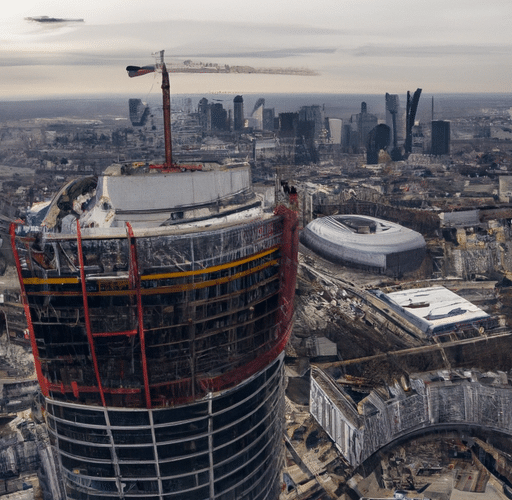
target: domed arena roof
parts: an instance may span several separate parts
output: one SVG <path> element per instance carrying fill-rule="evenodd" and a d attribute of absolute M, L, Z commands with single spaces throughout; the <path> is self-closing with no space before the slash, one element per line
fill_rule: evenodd
<path fill-rule="evenodd" d="M 426 253 L 426 242 L 420 233 L 391 222 L 367 216 L 353 215 L 337 215 L 317 219 L 308 224 L 301 233 L 300 239 L 301 243 L 322 257 L 332 262 L 371 270 L 389 274 L 398 275 L 415 270 L 420 267 Z"/>

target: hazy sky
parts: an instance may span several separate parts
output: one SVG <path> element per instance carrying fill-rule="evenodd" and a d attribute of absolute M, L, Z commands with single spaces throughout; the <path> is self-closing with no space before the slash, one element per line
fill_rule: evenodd
<path fill-rule="evenodd" d="M 319 76 L 291 77 L 287 76 L 183 74 L 171 75 L 172 93 L 330 92 L 337 93 L 401 93 L 421 87 L 427 92 L 510 92 L 512 79 L 512 2 L 508 0 L 264 0 L 246 3 L 239 0 L 81 0 L 9 0 L 2 8 L 0 27 L 0 99 L 121 92 L 138 95 L 159 89 L 159 80 L 152 75 L 129 79 L 125 70 L 127 64 L 143 65 L 153 63 L 151 53 L 165 48 L 167 62 L 188 60 L 265 67 L 304 67 L 317 71 Z M 55 24 L 49 25 L 26 21 L 24 17 L 84 18 L 84 23 Z"/>

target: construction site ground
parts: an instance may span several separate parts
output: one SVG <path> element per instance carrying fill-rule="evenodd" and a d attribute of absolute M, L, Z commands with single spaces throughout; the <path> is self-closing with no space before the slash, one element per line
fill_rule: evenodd
<path fill-rule="evenodd" d="M 312 358 L 312 352 L 308 352 L 309 338 L 324 336 L 338 345 L 338 360 L 334 364 L 347 374 L 367 378 L 370 383 L 389 382 L 404 374 L 433 370 L 468 367 L 486 370 L 508 370 L 512 364 L 512 336 L 502 314 L 503 297 L 495 282 L 464 282 L 460 280 L 395 281 L 386 276 L 340 267 L 310 254 L 301 248 L 295 309 L 295 325 L 288 352 L 291 358 Z M 382 304 L 368 291 L 372 289 L 387 290 L 412 287 L 437 286 L 445 286 L 480 307 L 491 315 L 501 318 L 501 328 L 486 332 L 477 331 L 453 332 L 448 336 L 427 338 L 403 326 L 403 321 L 382 308 Z M 322 359 L 314 359 L 315 363 L 322 365 Z M 504 295 L 509 296 L 507 287 Z"/>
<path fill-rule="evenodd" d="M 289 456 L 287 470 L 296 488 L 283 492 L 281 499 L 352 498 L 392 498 L 394 490 L 406 487 L 410 497 L 435 500 L 504 499 L 503 485 L 483 467 L 471 459 L 450 458 L 450 446 L 464 447 L 457 434 L 447 436 L 429 435 L 381 452 L 356 470 L 348 466 L 334 444 L 309 413 L 308 400 L 309 383 L 308 368 L 311 364 L 330 369 L 331 373 L 352 377 L 369 388 L 393 382 L 412 373 L 436 370 L 471 368 L 483 371 L 498 370 L 508 371 L 512 365 L 512 336 L 504 317 L 509 307 L 510 288 L 500 288 L 495 281 L 464 281 L 452 278 L 435 280 L 405 279 L 395 280 L 389 276 L 338 266 L 322 259 L 301 246 L 295 305 L 295 326 L 287 350 L 287 387 L 286 438 Z M 427 338 L 402 326 L 399 319 L 386 312 L 368 291 L 372 289 L 391 291 L 401 288 L 436 286 L 445 286 L 494 316 L 502 318 L 494 331 L 457 332 L 443 338 Z M 312 339 L 325 337 L 337 344 L 337 358 L 320 356 L 312 347 Z M 396 456 L 404 456 L 400 467 L 390 466 Z"/>

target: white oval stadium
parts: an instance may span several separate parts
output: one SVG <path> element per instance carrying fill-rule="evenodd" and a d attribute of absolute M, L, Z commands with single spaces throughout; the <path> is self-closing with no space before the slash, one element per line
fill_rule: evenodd
<path fill-rule="evenodd" d="M 301 233 L 300 239 L 301 243 L 322 257 L 332 262 L 372 270 L 383 273 L 397 275 L 413 271 L 420 267 L 426 252 L 426 244 L 422 235 L 417 232 L 394 223 L 368 216 L 352 215 L 337 215 L 317 219 L 308 224 Z"/>

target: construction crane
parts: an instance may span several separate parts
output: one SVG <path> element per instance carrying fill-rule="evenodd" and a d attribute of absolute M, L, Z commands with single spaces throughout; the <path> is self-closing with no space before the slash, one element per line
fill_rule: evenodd
<path fill-rule="evenodd" d="M 149 73 L 158 72 L 162 73 L 162 81 L 163 109 L 164 129 L 165 163 L 161 165 L 150 165 L 150 168 L 159 169 L 165 172 L 177 172 L 185 170 L 200 170 L 203 168 L 199 165 L 180 165 L 173 163 L 172 158 L 171 123 L 171 108 L 170 87 L 169 74 L 164 61 L 164 49 L 152 55 L 159 57 L 159 59 L 154 65 L 138 66 L 127 66 L 126 68 L 129 77 L 141 76 Z"/>

